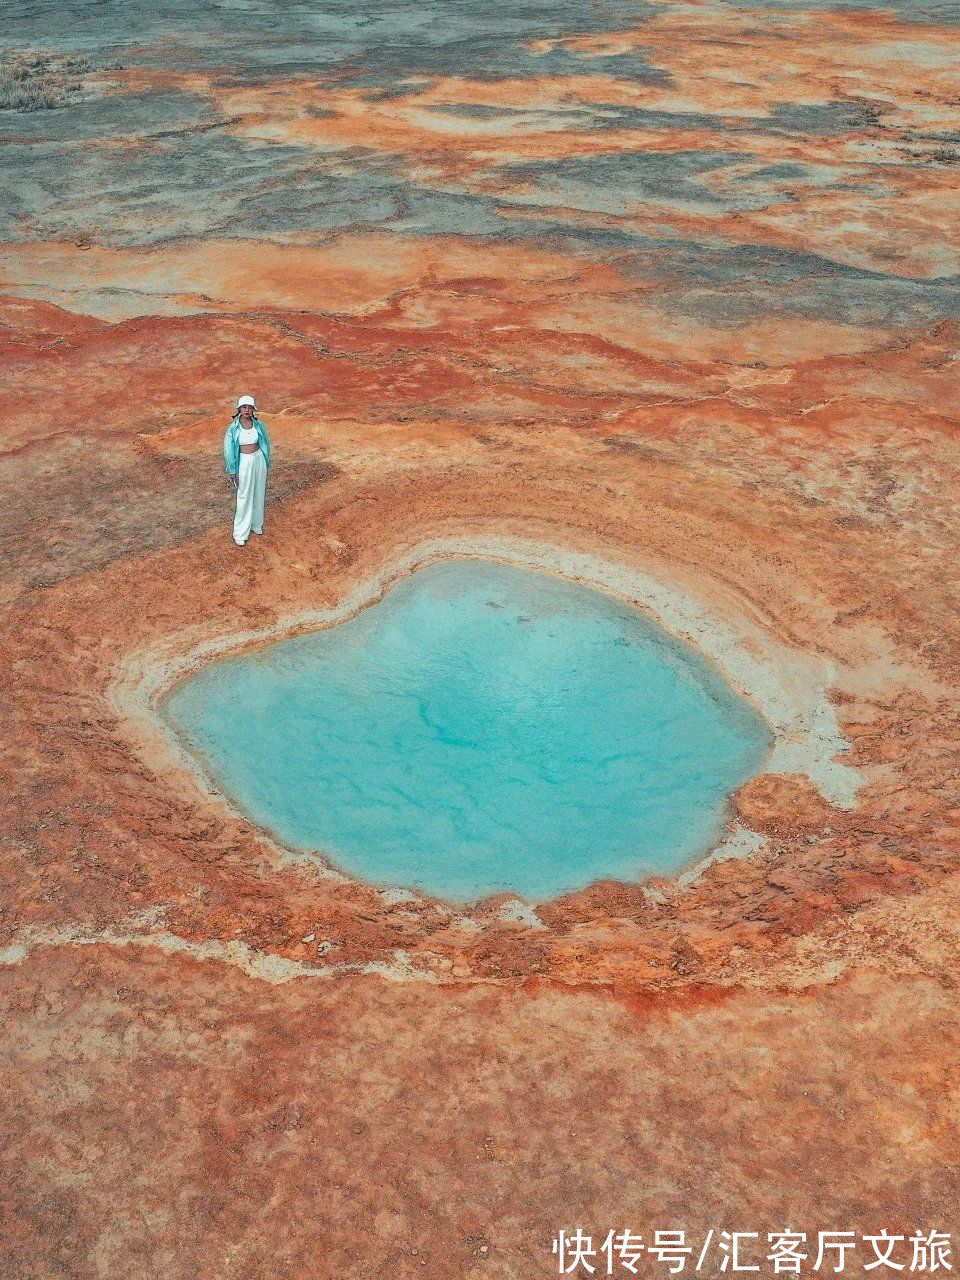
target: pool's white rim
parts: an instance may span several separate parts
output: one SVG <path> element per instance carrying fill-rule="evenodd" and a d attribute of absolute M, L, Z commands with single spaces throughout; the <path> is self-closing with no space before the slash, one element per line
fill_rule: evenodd
<path fill-rule="evenodd" d="M 399 582 L 429 565 L 451 560 L 480 560 L 540 571 L 604 592 L 649 615 L 673 637 L 694 647 L 762 716 L 774 736 L 764 773 L 805 776 L 832 806 L 849 810 L 863 781 L 858 771 L 835 758 L 850 747 L 842 734 L 829 692 L 836 678 L 836 666 L 824 658 L 798 650 L 777 640 L 771 619 L 762 616 L 755 606 L 719 584 L 707 594 L 678 585 L 672 572 L 638 568 L 609 554 L 584 553 L 510 535 L 429 537 L 385 560 L 378 571 L 350 590 L 336 606 L 286 614 L 267 627 L 198 639 L 196 628 L 183 629 L 147 649 L 127 654 L 118 665 L 108 689 L 110 703 L 150 767 L 185 774 L 206 800 L 219 803 L 259 832 L 263 841 L 291 861 L 310 864 L 322 877 L 344 882 L 356 881 L 323 854 L 293 850 L 257 822 L 221 790 L 200 759 L 183 741 L 161 706 L 171 689 L 211 662 L 296 635 L 338 626 L 379 601 Z M 758 853 L 765 845 L 764 837 L 737 822 L 728 827 L 711 850 L 670 876 L 680 887 L 691 886 L 714 861 Z M 467 910 L 465 903 L 448 903 L 451 907 Z M 423 891 L 422 898 L 444 902 Z"/>

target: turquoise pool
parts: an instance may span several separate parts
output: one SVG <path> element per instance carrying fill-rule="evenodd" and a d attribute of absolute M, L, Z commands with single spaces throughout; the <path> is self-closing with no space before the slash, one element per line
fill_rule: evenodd
<path fill-rule="evenodd" d="M 372 884 L 413 886 L 449 900 L 468 901 L 504 889 L 538 901 L 607 877 L 635 880 L 651 873 L 671 873 L 709 849 L 721 831 L 728 794 L 761 769 L 772 742 L 765 721 L 691 648 L 676 641 L 643 614 L 604 594 L 545 574 L 490 562 L 462 560 L 425 567 L 393 587 L 382 601 L 335 628 L 275 643 L 262 651 L 216 662 L 175 689 L 165 702 L 166 713 L 227 795 L 292 848 L 324 852 L 346 871 Z"/>

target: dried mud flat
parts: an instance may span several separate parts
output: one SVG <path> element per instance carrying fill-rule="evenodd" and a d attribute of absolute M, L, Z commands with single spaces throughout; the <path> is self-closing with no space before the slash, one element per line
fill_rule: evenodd
<path fill-rule="evenodd" d="M 37 182 L 24 185 L 0 244 L 0 336 L 7 393 L 0 455 L 3 744 L 0 976 L 3 1003 L 0 1276 L 10 1278 L 518 1277 L 556 1274 L 549 1244 L 560 1228 L 751 1230 L 957 1230 L 960 664 L 957 635 L 958 339 L 954 142 L 960 123 L 946 68 L 960 51 L 960 29 L 943 14 L 670 4 L 630 20 L 612 3 L 604 21 L 536 22 L 480 74 L 465 48 L 402 43 L 402 81 L 386 56 L 307 67 L 266 40 L 276 62 L 250 68 L 245 33 L 228 28 L 224 67 L 160 30 L 100 57 L 100 32 L 85 35 L 91 64 L 69 109 L 0 114 L 3 147 Z M 532 908 L 505 894 L 467 907 L 370 886 L 279 847 L 206 785 L 154 714 L 163 684 L 205 656 L 347 613 L 424 558 L 489 553 L 600 581 L 693 638 L 778 722 L 772 769 L 736 794 L 730 853 L 675 879 L 600 884 Z M 229 396 L 253 388 L 275 441 L 266 537 L 236 550 L 219 448 Z M 58 193 L 53 174 L 73 168 L 75 190 Z"/>

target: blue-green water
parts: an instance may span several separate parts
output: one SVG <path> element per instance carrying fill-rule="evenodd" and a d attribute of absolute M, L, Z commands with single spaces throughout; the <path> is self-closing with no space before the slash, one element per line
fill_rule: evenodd
<path fill-rule="evenodd" d="M 173 691 L 166 711 L 228 794 L 291 847 L 327 852 L 343 869 L 374 884 L 416 886 L 446 899 L 469 900 L 504 889 L 538 901 L 605 877 L 634 880 L 651 873 L 669 873 L 708 850 L 719 834 L 729 793 L 761 768 L 771 742 L 761 717 L 692 649 L 678 643 L 643 615 L 607 595 L 535 572 L 488 562 L 453 561 L 422 569 L 393 588 L 383 600 L 336 628 L 277 643 L 263 651 L 215 663 Z"/>

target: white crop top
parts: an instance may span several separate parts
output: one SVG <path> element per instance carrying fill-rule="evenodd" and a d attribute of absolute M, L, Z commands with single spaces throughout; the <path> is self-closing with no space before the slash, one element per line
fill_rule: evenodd
<path fill-rule="evenodd" d="M 242 445 L 247 445 L 258 442 L 258 434 L 255 427 L 245 427 L 241 426 L 239 433 L 239 443 Z"/>

